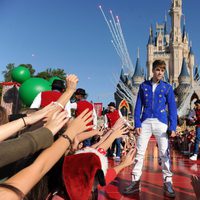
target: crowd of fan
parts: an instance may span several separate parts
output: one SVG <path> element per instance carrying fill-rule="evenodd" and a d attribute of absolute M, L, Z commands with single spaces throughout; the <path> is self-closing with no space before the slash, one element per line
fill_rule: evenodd
<path fill-rule="evenodd" d="M 195 124 L 193 124 L 186 118 L 184 119 L 179 119 L 178 121 L 178 125 L 176 133 L 176 137 L 173 138 L 173 145 L 174 149 L 178 150 L 179 152 L 185 155 L 189 155 L 193 154 L 193 151 L 195 139 Z"/>

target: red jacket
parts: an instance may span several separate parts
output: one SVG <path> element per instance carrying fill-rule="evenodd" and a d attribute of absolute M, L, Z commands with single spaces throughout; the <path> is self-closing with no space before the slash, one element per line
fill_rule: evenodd
<path fill-rule="evenodd" d="M 41 107 L 44 107 L 51 103 L 51 102 L 56 101 L 57 101 L 62 94 L 63 93 L 61 93 L 58 91 L 45 91 L 41 93 Z"/>
<path fill-rule="evenodd" d="M 200 109 L 195 109 L 196 117 L 197 118 L 195 124 L 196 122 L 196 126 L 200 127 Z"/>
<path fill-rule="evenodd" d="M 82 101 L 78 101 L 77 103 L 76 116 L 79 116 L 84 110 L 88 108 L 89 110 L 89 112 L 93 110 L 93 106 L 92 103 L 89 102 L 85 100 L 80 100 Z M 88 125 L 93 125 L 93 120 L 87 124 Z"/>
<path fill-rule="evenodd" d="M 110 112 L 106 114 L 106 115 L 108 119 L 108 127 L 111 128 L 113 127 L 116 121 L 120 118 L 119 111 L 117 110 L 113 111 L 115 112 Z"/>

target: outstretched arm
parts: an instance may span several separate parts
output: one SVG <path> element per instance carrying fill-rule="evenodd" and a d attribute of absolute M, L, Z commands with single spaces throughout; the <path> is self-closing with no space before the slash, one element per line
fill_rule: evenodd
<path fill-rule="evenodd" d="M 60 158 L 64 153 L 68 147 L 69 147 L 71 142 L 77 134 L 86 130 L 92 126 L 87 126 L 88 123 L 92 120 L 91 113 L 87 109 L 81 113 L 70 125 L 64 134 L 65 135 L 67 136 L 62 137 L 62 136 L 50 147 L 42 152 L 34 162 L 33 164 L 32 164 L 15 175 L 7 180 L 5 183 L 12 185 L 16 187 L 25 194 L 27 194 L 30 190 L 49 170 Z M 4 194 L 5 199 L 9 199 L 10 192 L 1 188 L 0 187 L 1 196 L 3 196 Z M 66 118 L 63 122 L 63 123 L 67 121 L 67 119 Z M 70 138 L 71 139 L 66 139 L 66 138 Z"/>
<path fill-rule="evenodd" d="M 51 112 L 56 109 L 57 106 L 50 103 L 52 104 L 50 104 L 44 108 L 40 110 L 33 113 L 27 115 L 26 117 L 18 119 L 14 121 L 6 123 L 6 124 L 0 126 L 0 142 L 8 138 L 17 132 L 21 130 L 27 126 L 27 125 L 31 125 L 44 118 L 50 112 Z"/>

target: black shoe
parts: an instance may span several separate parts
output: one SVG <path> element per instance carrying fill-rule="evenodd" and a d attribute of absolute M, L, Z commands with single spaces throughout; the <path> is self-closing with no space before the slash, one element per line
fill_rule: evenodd
<path fill-rule="evenodd" d="M 129 186 L 124 189 L 122 193 L 126 195 L 130 194 L 134 194 L 139 193 L 140 189 L 140 180 L 138 181 L 133 181 Z"/>
<path fill-rule="evenodd" d="M 164 185 L 164 195 L 171 198 L 175 198 L 175 191 L 174 190 L 171 182 L 165 182 Z"/>

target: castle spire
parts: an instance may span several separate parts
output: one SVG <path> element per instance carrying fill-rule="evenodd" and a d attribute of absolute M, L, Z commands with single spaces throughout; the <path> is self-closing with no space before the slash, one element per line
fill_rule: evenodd
<path fill-rule="evenodd" d="M 171 33 L 172 41 L 177 44 L 181 42 L 181 24 L 182 8 L 182 0 L 172 0 L 172 3 L 170 11 L 171 21 L 172 28 Z"/>
<path fill-rule="evenodd" d="M 140 56 L 140 50 L 138 46 L 137 57 L 138 59 Z"/>
<path fill-rule="evenodd" d="M 190 41 L 190 52 L 188 52 L 192 55 L 194 55 L 192 48 L 192 41 Z"/>
<path fill-rule="evenodd" d="M 153 29 L 151 24 L 150 29 L 150 30 L 148 42 L 149 46 L 151 43 L 152 45 L 154 41 L 153 34 Z"/>
<path fill-rule="evenodd" d="M 200 77 L 199 72 L 198 65 L 196 65 L 194 71 L 194 80 L 198 81 Z"/>
<path fill-rule="evenodd" d="M 143 72 L 140 64 L 139 53 L 139 47 L 138 49 L 138 53 L 136 62 L 135 71 L 133 77 L 143 77 Z"/>
<path fill-rule="evenodd" d="M 125 76 L 123 67 L 122 67 L 120 75 L 120 79 L 124 84 L 126 81 L 126 77 Z"/>
<path fill-rule="evenodd" d="M 179 78 L 184 77 L 190 77 L 189 73 L 188 72 L 186 61 L 186 58 L 183 58 L 182 66 L 180 76 L 179 74 Z"/>

